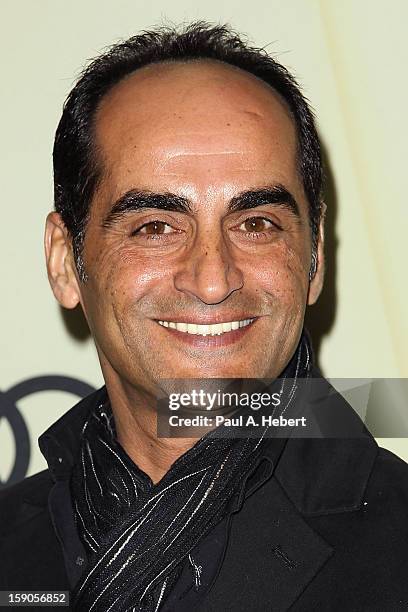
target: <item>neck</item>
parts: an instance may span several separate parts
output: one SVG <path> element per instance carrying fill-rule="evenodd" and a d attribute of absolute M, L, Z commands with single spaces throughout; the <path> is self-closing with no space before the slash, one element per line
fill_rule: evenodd
<path fill-rule="evenodd" d="M 157 438 L 157 415 L 154 404 L 154 399 L 137 391 L 133 387 L 129 389 L 127 385 L 114 383 L 105 376 L 106 385 L 115 421 L 118 441 L 135 464 L 150 477 L 154 484 L 160 481 L 170 468 L 174 462 L 197 442 L 197 438 Z"/>
<path fill-rule="evenodd" d="M 157 438 L 157 415 L 151 410 L 138 407 L 135 411 L 129 409 L 125 412 L 116 408 L 111 401 L 117 431 L 118 441 L 135 464 L 148 475 L 155 484 L 161 480 L 175 461 L 196 443 L 198 439 L 184 438 Z"/>

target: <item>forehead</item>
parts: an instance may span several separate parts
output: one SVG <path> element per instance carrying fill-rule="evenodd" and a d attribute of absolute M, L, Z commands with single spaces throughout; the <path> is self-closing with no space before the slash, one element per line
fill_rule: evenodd
<path fill-rule="evenodd" d="M 237 68 L 215 61 L 193 62 L 151 65 L 135 72 L 121 81 L 103 98 L 96 115 L 96 140 L 103 159 L 104 174 L 112 179 L 117 190 L 133 187 L 136 179 L 139 187 L 174 190 L 184 181 L 185 189 L 190 182 L 197 189 L 219 185 L 228 190 L 231 183 L 252 181 L 261 185 L 272 181 L 286 183 L 298 178 L 296 168 L 296 132 L 294 122 L 285 102 L 272 88 L 256 77 Z M 244 188 L 248 185 L 234 185 Z"/>

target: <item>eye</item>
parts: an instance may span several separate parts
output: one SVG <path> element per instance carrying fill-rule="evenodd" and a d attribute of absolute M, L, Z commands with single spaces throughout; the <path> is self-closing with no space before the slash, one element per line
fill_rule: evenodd
<path fill-rule="evenodd" d="M 146 223 L 132 232 L 132 235 L 140 234 L 149 235 L 154 235 L 167 234 L 172 233 L 172 227 L 168 224 L 162 221 L 154 220 Z"/>
<path fill-rule="evenodd" d="M 245 220 L 239 227 L 240 230 L 249 233 L 258 233 L 266 231 L 274 227 L 274 224 L 269 220 L 263 217 L 252 217 Z"/>

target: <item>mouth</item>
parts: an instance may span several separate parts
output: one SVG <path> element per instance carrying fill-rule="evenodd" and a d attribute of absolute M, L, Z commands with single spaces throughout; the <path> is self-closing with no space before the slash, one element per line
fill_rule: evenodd
<path fill-rule="evenodd" d="M 184 333 L 192 335 L 207 336 L 219 336 L 229 332 L 244 328 L 254 322 L 256 318 L 249 318 L 240 320 L 217 323 L 204 324 L 168 321 L 157 321 L 159 325 L 171 329 Z"/>
<path fill-rule="evenodd" d="M 241 340 L 248 331 L 255 323 L 258 317 L 249 317 L 240 319 L 221 322 L 206 322 L 205 324 L 197 322 L 155 320 L 167 333 L 171 334 L 174 338 L 197 348 L 221 348 Z"/>

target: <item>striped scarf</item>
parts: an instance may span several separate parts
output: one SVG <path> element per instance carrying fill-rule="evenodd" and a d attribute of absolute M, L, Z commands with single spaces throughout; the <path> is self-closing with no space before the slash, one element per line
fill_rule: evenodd
<path fill-rule="evenodd" d="M 156 484 L 132 461 L 117 441 L 114 420 L 108 401 L 92 411 L 83 428 L 80 455 L 74 466 L 71 481 L 71 491 L 78 532 L 88 553 L 89 563 L 73 593 L 74 609 L 89 612 L 157 612 L 179 577 L 184 561 L 199 540 L 225 517 L 229 500 L 238 490 L 245 477 L 253 470 L 267 440 L 266 434 L 268 427 L 263 428 L 258 437 L 234 437 L 230 427 L 230 437 L 218 437 L 216 428 L 200 438 L 195 445 L 176 460 L 162 479 Z M 311 350 L 307 334 L 303 333 L 295 354 L 279 378 L 283 400 L 280 406 L 282 412 L 292 400 L 297 388 L 296 379 L 308 377 L 311 366 Z"/>

